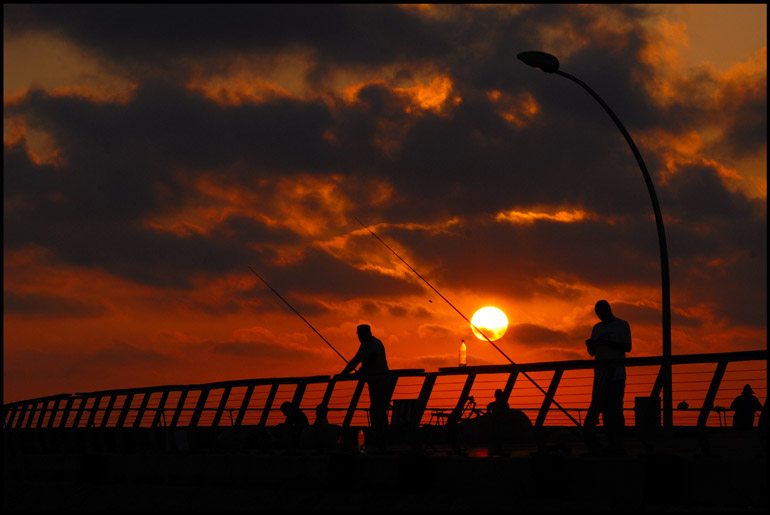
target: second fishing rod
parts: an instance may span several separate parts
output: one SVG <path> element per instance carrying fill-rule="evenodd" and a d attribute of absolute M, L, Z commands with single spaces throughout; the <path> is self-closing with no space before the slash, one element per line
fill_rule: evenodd
<path fill-rule="evenodd" d="M 513 365 L 517 364 L 509 357 L 490 339 L 486 335 L 486 334 L 477 327 L 457 308 L 420 274 L 373 231 L 356 217 L 353 218 L 382 244 L 424 282 L 441 298 L 451 307 L 469 324 L 481 335 Z M 558 408 L 571 420 L 578 426 L 582 425 L 554 400 L 550 401 Z M 520 371 L 524 377 L 528 380 L 543 393 L 547 395 L 546 391 L 541 387 L 524 371 Z"/>

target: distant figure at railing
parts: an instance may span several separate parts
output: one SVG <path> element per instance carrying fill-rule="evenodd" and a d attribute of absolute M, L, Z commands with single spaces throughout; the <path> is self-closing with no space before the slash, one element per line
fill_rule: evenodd
<path fill-rule="evenodd" d="M 328 407 L 324 404 L 318 404 L 315 410 L 316 417 L 313 426 L 318 427 L 329 424 L 328 419 Z"/>
<path fill-rule="evenodd" d="M 290 448 L 294 448 L 298 446 L 302 432 L 305 428 L 309 426 L 309 422 L 307 416 L 297 407 L 287 400 L 281 405 L 280 409 L 285 416 L 285 421 L 275 428 L 279 442 L 284 446 Z"/>
<path fill-rule="evenodd" d="M 370 404 L 370 419 L 375 443 L 384 449 L 388 425 L 388 416 L 387 411 L 395 384 L 395 379 L 383 374 L 389 371 L 384 345 L 380 340 L 372 335 L 370 325 L 362 324 L 357 327 L 357 334 L 360 344 L 358 351 L 341 372 L 341 374 L 351 373 L 360 362 L 360 366 L 356 373 L 369 376 L 366 380 L 369 392 Z"/>
<path fill-rule="evenodd" d="M 330 424 L 328 420 L 328 406 L 324 404 L 318 404 L 315 410 L 316 418 L 312 424 L 303 430 L 300 448 L 313 450 L 320 452 L 336 447 L 341 434 L 341 426 L 334 424 Z"/>
<path fill-rule="evenodd" d="M 497 389 L 494 393 L 495 399 L 487 405 L 487 414 L 490 418 L 491 432 L 490 436 L 491 440 L 491 449 L 489 449 L 488 455 L 502 455 L 503 451 L 502 446 L 505 427 L 505 417 L 510 408 L 504 393 L 502 389 Z"/>
<path fill-rule="evenodd" d="M 755 411 L 762 411 L 762 405 L 754 394 L 750 384 L 746 384 L 743 389 L 742 394 L 736 397 L 731 404 L 730 409 L 734 410 L 733 423 L 733 427 L 740 429 L 747 429 L 753 427 L 754 423 Z"/>
<path fill-rule="evenodd" d="M 504 411 L 510 409 L 509 405 L 505 397 L 503 390 L 497 388 L 494 394 L 495 400 L 491 402 L 487 405 L 487 413 L 499 413 Z"/>
<path fill-rule="evenodd" d="M 608 441 L 607 453 L 616 454 L 623 453 L 622 440 L 625 423 L 623 412 L 623 401 L 626 377 L 625 365 L 597 366 L 594 371 L 592 399 L 584 424 L 584 435 L 586 444 L 590 453 L 603 452 L 596 436 L 596 427 L 600 412 L 607 435 Z M 626 353 L 630 352 L 632 345 L 630 327 L 626 321 L 614 316 L 609 303 L 605 300 L 600 300 L 595 305 L 595 312 L 601 321 L 594 325 L 590 339 L 586 340 L 587 351 L 591 356 L 595 356 L 596 361 L 613 360 L 624 358 Z"/>

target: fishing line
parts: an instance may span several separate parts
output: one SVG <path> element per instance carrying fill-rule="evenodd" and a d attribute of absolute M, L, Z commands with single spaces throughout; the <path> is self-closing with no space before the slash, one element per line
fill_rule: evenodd
<path fill-rule="evenodd" d="M 255 275 L 274 293 L 291 309 L 333 350 L 348 364 L 348 360 L 341 354 L 337 350 L 327 339 L 318 331 L 287 301 L 274 289 L 255 271 L 251 267 L 247 265 L 250 271 Z"/>

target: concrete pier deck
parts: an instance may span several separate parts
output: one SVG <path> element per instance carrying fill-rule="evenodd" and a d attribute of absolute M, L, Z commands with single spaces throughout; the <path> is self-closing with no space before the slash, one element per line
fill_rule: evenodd
<path fill-rule="evenodd" d="M 767 512 L 767 455 L 757 430 L 737 432 L 719 429 L 710 433 L 707 454 L 690 433 L 656 438 L 653 451 L 628 437 L 625 456 L 590 456 L 578 440 L 561 434 L 559 445 L 550 445 L 544 453 L 531 444 L 505 445 L 505 456 L 488 456 L 486 447 L 469 447 L 459 454 L 444 446 L 414 447 L 394 445 L 382 453 L 232 450 L 209 449 L 185 450 L 5 453 L 3 511 L 212 511 L 332 511 L 336 512 L 487 511 L 532 512 L 590 511 L 655 512 Z"/>

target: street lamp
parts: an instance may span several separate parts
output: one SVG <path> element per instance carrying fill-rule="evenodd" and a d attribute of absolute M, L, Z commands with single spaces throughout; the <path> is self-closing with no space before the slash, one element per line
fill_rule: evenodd
<path fill-rule="evenodd" d="M 663 362 L 661 372 L 663 395 L 663 427 L 669 430 L 672 426 L 672 385 L 671 362 L 671 327 L 670 284 L 668 256 L 665 232 L 659 204 L 652 180 L 640 153 L 626 129 L 614 113 L 598 94 L 582 81 L 571 75 L 559 70 L 559 60 L 553 55 L 537 51 L 520 52 L 517 57 L 523 62 L 544 72 L 557 74 L 571 80 L 581 86 L 600 104 L 613 120 L 625 138 L 635 157 L 643 175 L 653 206 L 659 243 L 661 266 L 662 294 L 662 350 Z"/>

